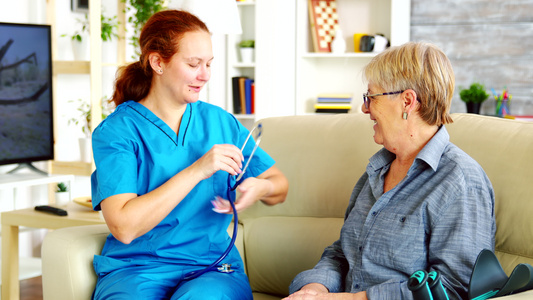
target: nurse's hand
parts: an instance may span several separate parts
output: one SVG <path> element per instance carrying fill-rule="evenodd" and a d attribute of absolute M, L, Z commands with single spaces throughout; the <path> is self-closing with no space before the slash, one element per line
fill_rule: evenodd
<path fill-rule="evenodd" d="M 268 205 L 274 205 L 284 202 L 288 191 L 289 185 L 287 178 L 283 174 L 277 167 L 273 166 L 255 178 L 254 177 L 250 177 L 244 180 L 237 188 L 240 193 L 239 198 L 235 201 L 236 210 L 239 212 L 249 207 L 259 200 Z M 228 201 L 219 197 L 213 202 L 214 210 L 223 213 L 232 213 L 231 206 Z"/>
<path fill-rule="evenodd" d="M 268 180 L 264 179 L 260 179 L 251 177 L 246 179 L 239 185 L 237 189 L 240 193 L 240 197 L 235 201 L 235 207 L 237 212 L 241 212 L 252 205 L 263 197 L 268 194 L 272 191 L 272 183 Z M 215 211 L 221 213 L 232 213 L 232 208 L 228 200 L 218 197 L 212 203 Z"/>
<path fill-rule="evenodd" d="M 240 212 L 251 206 L 256 202 L 261 199 L 265 196 L 271 194 L 274 188 L 273 183 L 269 180 L 265 179 L 261 179 L 250 177 L 245 180 L 238 186 L 237 190 L 241 193 L 239 198 L 235 202 L 235 207 L 239 213 Z"/>
<path fill-rule="evenodd" d="M 200 173 L 202 180 L 211 177 L 216 171 L 222 170 L 236 176 L 241 173 L 242 163 L 244 158 L 239 148 L 233 145 L 227 144 L 220 144 L 214 146 L 191 166 L 192 167 L 197 169 Z"/>

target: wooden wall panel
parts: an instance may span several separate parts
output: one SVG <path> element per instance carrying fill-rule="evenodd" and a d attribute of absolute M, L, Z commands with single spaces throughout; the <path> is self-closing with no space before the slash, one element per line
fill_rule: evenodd
<path fill-rule="evenodd" d="M 452 112 L 466 112 L 465 106 L 458 96 L 461 87 L 467 87 L 474 81 L 483 83 L 489 91 L 493 87 L 498 93 L 506 86 L 513 96 L 511 113 L 523 115 L 533 115 L 533 13 L 533 0 L 512 1 L 496 0 L 448 0 L 440 1 L 412 0 L 411 19 L 411 40 L 416 41 L 429 41 L 440 47 L 449 57 L 452 63 L 456 77 L 456 89 L 452 105 Z M 482 107 L 482 114 L 494 114 L 494 102 L 490 97 Z"/>

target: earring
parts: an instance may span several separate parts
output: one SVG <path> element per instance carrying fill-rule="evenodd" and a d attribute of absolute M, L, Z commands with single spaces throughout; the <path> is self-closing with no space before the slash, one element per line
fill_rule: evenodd
<path fill-rule="evenodd" d="M 164 70 L 160 69 L 157 71 L 161 74 L 164 72 L 162 71 Z"/>
<path fill-rule="evenodd" d="M 408 113 L 407 112 L 403 112 L 403 115 L 402 116 L 404 120 L 407 120 L 408 116 Z"/>

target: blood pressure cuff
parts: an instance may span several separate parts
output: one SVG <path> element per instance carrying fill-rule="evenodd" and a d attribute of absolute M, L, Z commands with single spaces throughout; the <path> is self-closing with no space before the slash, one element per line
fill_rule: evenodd
<path fill-rule="evenodd" d="M 506 274 L 494 253 L 487 249 L 483 249 L 478 256 L 471 275 L 468 295 L 470 300 L 480 300 L 498 297 L 517 293 L 528 290 L 533 289 L 533 267 L 528 264 L 521 264 L 517 265 L 509 277 Z"/>

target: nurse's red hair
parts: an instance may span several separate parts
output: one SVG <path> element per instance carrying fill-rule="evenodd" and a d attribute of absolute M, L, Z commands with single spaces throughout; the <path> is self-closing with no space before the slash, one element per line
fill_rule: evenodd
<path fill-rule="evenodd" d="M 188 32 L 201 31 L 209 32 L 207 26 L 198 18 L 192 14 L 184 11 L 174 10 L 165 10 L 156 13 L 151 17 L 143 27 L 140 35 L 139 42 L 141 53 L 139 60 L 126 66 L 119 68 L 115 84 L 115 88 L 113 96 L 111 100 L 117 106 L 126 101 L 131 100 L 138 101 L 147 96 L 150 89 L 154 70 L 152 69 L 148 60 L 148 54 L 156 52 L 161 56 L 164 62 L 168 62 L 171 58 L 179 49 L 179 44 L 184 34 Z"/>

